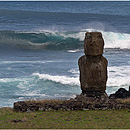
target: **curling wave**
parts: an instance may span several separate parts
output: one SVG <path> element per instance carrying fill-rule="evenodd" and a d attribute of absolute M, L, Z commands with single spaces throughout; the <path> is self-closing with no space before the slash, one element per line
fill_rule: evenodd
<path fill-rule="evenodd" d="M 122 33 L 109 32 L 105 32 L 101 30 L 85 29 L 81 31 L 66 32 L 62 32 L 44 31 L 27 32 L 9 31 L 0 31 L 0 37 L 1 41 L 0 42 L 0 46 L 2 49 L 9 48 L 29 49 L 34 50 L 70 50 L 83 49 L 83 44 L 85 33 L 85 32 L 94 31 L 98 31 L 102 32 L 105 43 L 105 48 L 113 48 L 126 49 L 130 49 L 130 34 Z"/>

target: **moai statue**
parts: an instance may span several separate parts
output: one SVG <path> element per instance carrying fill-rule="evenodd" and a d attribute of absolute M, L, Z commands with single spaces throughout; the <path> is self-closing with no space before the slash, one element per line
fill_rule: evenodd
<path fill-rule="evenodd" d="M 80 75 L 80 82 L 81 86 L 82 94 L 86 94 L 89 97 L 98 97 L 102 95 L 105 95 L 107 98 L 107 94 L 105 92 L 106 88 L 107 76 L 107 65 L 108 63 L 106 58 L 102 56 L 103 52 L 104 45 L 104 41 L 100 32 L 88 32 L 85 34 L 84 45 L 84 51 L 85 55 L 79 58 L 78 65 L 79 65 Z"/>

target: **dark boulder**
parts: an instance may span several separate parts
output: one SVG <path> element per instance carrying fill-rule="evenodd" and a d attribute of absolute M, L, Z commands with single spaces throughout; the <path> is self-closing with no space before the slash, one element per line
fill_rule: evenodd
<path fill-rule="evenodd" d="M 109 98 L 113 99 L 122 98 L 120 99 L 130 98 L 130 91 L 128 91 L 124 88 L 119 88 L 121 89 L 118 89 L 115 93 L 110 95 Z"/>

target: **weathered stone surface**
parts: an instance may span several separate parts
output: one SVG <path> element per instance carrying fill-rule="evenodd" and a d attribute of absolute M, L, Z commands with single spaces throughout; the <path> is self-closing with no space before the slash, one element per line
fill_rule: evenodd
<path fill-rule="evenodd" d="M 84 49 L 85 55 L 89 55 L 94 56 L 98 55 L 103 54 L 103 51 L 104 41 L 102 37 L 102 34 L 99 32 L 88 32 L 85 34 L 84 45 Z"/>
<path fill-rule="evenodd" d="M 87 32 L 85 35 L 84 45 L 84 49 L 85 55 L 79 58 L 78 62 L 80 74 L 80 82 L 83 95 L 84 93 L 87 94 L 88 98 L 90 96 L 95 96 L 97 97 L 102 95 L 108 98 L 107 94 L 105 92 L 106 88 L 107 76 L 107 65 L 108 63 L 106 58 L 102 56 L 103 52 L 104 41 L 100 32 Z"/>
<path fill-rule="evenodd" d="M 28 111 L 26 112 L 33 111 L 38 111 L 39 110 L 39 106 L 41 106 L 41 104 L 39 103 L 26 103 L 23 101 L 18 101 L 20 102 L 16 102 L 15 101 L 14 106 L 15 111 L 20 111 L 25 112 Z"/>
<path fill-rule="evenodd" d="M 80 73 L 80 81 L 81 85 L 82 93 L 85 93 L 93 91 L 104 91 L 106 90 L 107 74 L 107 67 L 108 61 L 107 63 L 106 57 L 105 59 L 102 55 L 94 56 L 87 56 L 85 55 L 81 57 L 78 62 Z"/>

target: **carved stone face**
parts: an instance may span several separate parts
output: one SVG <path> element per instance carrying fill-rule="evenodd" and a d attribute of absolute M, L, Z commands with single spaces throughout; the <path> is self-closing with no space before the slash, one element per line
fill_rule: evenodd
<path fill-rule="evenodd" d="M 88 32 L 85 34 L 84 45 L 84 49 L 85 55 L 90 55 L 94 56 L 98 55 L 103 54 L 104 41 L 102 37 L 102 34 L 99 32 Z"/>

